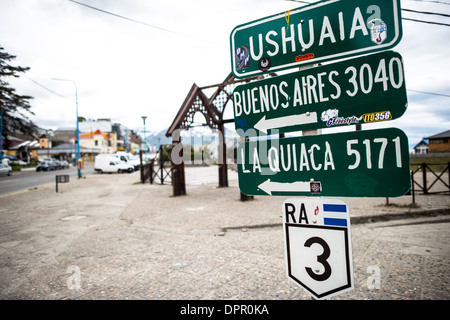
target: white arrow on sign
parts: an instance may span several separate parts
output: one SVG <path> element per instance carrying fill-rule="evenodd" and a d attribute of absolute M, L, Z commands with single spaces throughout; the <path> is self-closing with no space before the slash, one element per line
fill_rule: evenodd
<path fill-rule="evenodd" d="M 317 112 L 308 112 L 301 114 L 288 116 L 271 119 L 266 119 L 265 114 L 254 126 L 254 128 L 264 133 L 267 133 L 267 130 L 270 129 L 286 127 L 290 126 L 306 124 L 313 123 L 318 123 L 317 116 Z"/>
<path fill-rule="evenodd" d="M 299 182 L 287 183 L 273 182 L 268 179 L 261 184 L 257 187 L 259 188 L 263 191 L 272 196 L 272 192 L 309 192 L 310 190 L 310 182 L 298 181 Z"/>

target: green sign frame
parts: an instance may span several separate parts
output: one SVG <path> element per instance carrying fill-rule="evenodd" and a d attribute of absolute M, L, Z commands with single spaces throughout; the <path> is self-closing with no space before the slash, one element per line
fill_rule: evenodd
<path fill-rule="evenodd" d="M 408 139 L 404 132 L 397 128 L 379 129 L 320 135 L 264 140 L 247 141 L 240 144 L 237 150 L 238 181 L 241 192 L 247 195 L 306 196 L 370 197 L 399 197 L 409 191 L 411 184 Z"/>
<path fill-rule="evenodd" d="M 325 0 L 243 24 L 234 28 L 230 35 L 231 70 L 235 78 L 244 78 L 301 66 L 307 64 L 311 64 L 390 49 L 397 45 L 402 37 L 402 29 L 400 0 L 387 0 L 383 1 L 367 0 Z"/>
<path fill-rule="evenodd" d="M 399 53 L 392 51 L 378 53 L 342 61 L 236 86 L 233 92 L 233 106 L 236 131 L 242 136 L 253 136 L 261 134 L 282 133 L 359 124 L 397 119 L 403 115 L 407 108 L 407 95 L 402 57 Z M 254 128 L 255 132 L 247 131 Z"/>

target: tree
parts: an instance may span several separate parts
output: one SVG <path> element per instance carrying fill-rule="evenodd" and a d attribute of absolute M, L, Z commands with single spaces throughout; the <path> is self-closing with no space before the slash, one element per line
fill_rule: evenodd
<path fill-rule="evenodd" d="M 22 135 L 36 138 L 36 126 L 33 122 L 29 120 L 28 115 L 33 115 L 29 101 L 33 97 L 16 93 L 16 89 L 11 87 L 8 80 L 12 77 L 17 78 L 23 73 L 29 70 L 29 67 L 14 66 L 9 63 L 10 61 L 15 59 L 16 57 L 5 52 L 3 47 L 0 46 L 0 111 L 3 111 L 2 124 L 2 132 L 4 145 L 5 149 L 9 147 L 10 143 L 7 138 L 8 135 Z"/>

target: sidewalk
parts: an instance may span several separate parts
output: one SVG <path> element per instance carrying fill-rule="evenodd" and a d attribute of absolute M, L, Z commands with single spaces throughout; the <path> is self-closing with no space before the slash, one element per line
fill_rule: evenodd
<path fill-rule="evenodd" d="M 188 178 L 199 174 L 187 168 L 187 196 L 172 197 L 172 187 L 168 185 L 139 184 L 139 173 L 115 175 L 92 175 L 60 185 L 57 194 L 53 184 L 0 197 L 0 299 L 186 299 L 190 300 L 217 299 L 310 300 L 310 294 L 287 279 L 284 252 L 284 237 L 281 225 L 281 206 L 286 197 L 255 197 L 253 201 L 241 202 L 236 180 L 230 171 L 229 188 L 217 188 L 217 182 L 201 183 L 198 178 L 193 185 Z M 390 206 L 385 205 L 386 199 L 374 198 L 341 198 L 350 207 L 355 290 L 332 299 L 450 299 L 449 271 L 450 267 L 450 199 L 449 195 L 427 196 L 416 195 L 416 207 L 411 206 L 411 196 L 389 199 Z M 374 277 L 373 270 L 379 270 L 379 287 L 369 289 L 368 281 Z"/>

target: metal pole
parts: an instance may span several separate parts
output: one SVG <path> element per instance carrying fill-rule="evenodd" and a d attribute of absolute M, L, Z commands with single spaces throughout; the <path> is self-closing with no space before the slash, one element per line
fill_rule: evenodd
<path fill-rule="evenodd" d="M 144 129 L 144 144 L 145 142 L 146 136 L 145 121 L 147 117 L 145 116 L 140 117 L 143 119 Z M 144 152 L 144 164 L 145 162 L 145 150 Z"/>
<path fill-rule="evenodd" d="M 79 164 L 81 156 L 80 148 L 79 131 L 78 106 L 77 89 L 77 86 L 75 82 L 71 80 L 67 79 L 56 78 L 52 78 L 52 80 L 64 81 L 71 82 L 75 87 L 75 92 L 76 112 L 76 126 L 77 154 L 77 160 L 78 176 L 79 180 L 82 176 L 82 173 Z"/>
<path fill-rule="evenodd" d="M 415 204 L 415 194 L 414 177 L 414 172 L 415 171 L 411 170 L 411 187 L 412 199 L 412 203 Z"/>

